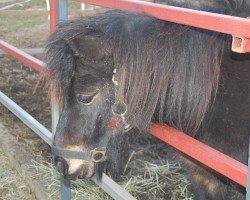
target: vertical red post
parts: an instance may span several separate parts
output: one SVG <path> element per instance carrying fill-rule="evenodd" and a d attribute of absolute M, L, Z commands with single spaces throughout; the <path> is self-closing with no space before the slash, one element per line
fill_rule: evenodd
<path fill-rule="evenodd" d="M 56 30 L 57 22 L 57 0 L 50 0 L 50 32 L 54 32 Z"/>

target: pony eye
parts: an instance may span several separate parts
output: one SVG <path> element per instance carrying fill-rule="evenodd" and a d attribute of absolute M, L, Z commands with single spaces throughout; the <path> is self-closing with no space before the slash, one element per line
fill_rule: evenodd
<path fill-rule="evenodd" d="M 78 94 L 77 96 L 76 94 L 77 101 L 84 104 L 90 104 L 93 100 L 94 96 L 88 95 L 84 95 Z"/>

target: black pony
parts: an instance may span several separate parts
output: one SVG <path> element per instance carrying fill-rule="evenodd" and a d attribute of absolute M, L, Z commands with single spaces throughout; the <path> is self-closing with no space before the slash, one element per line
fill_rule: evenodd
<path fill-rule="evenodd" d="M 159 20 L 151 17 L 118 10 L 112 10 L 97 15 L 64 22 L 59 25 L 57 31 L 50 36 L 46 54 L 50 73 L 50 81 L 60 106 L 60 117 L 54 139 L 55 164 L 60 172 L 70 179 L 91 177 L 94 173 L 100 178 L 104 170 L 108 170 L 114 178 L 118 178 L 122 172 L 129 155 L 128 143 L 126 136 L 131 129 L 147 130 L 152 122 L 166 123 L 221 150 L 229 148 L 232 144 L 223 141 L 228 133 L 220 131 L 220 135 L 216 135 L 217 128 L 207 124 L 210 115 L 205 115 L 210 108 L 210 114 L 215 112 L 211 108 L 217 93 L 219 82 L 221 63 L 223 56 L 226 61 L 230 59 L 228 54 L 223 54 L 224 46 L 227 40 L 227 35 Z M 203 189 L 195 191 L 196 199 L 229 199 L 229 194 L 230 187 L 224 186 L 229 182 L 219 180 L 194 162 L 188 160 L 189 169 L 193 172 L 193 179 Z M 181 6 L 203 10 L 236 15 L 232 6 L 232 2 L 227 4 L 224 1 L 215 6 L 209 3 L 199 6 L 194 3 Z M 237 156 L 242 155 L 241 161 L 246 162 L 247 145 L 245 145 L 248 137 L 247 128 L 237 142 L 244 143 L 240 148 L 240 152 L 227 152 L 228 154 Z M 70 158 L 63 156 L 63 151 L 76 151 L 83 156 L 81 160 L 76 157 Z M 220 101 L 216 101 L 215 106 L 219 110 L 223 109 Z M 221 83 L 226 83 L 227 78 L 223 78 Z M 233 199 L 243 198 L 239 192 L 239 197 Z M 237 138 L 231 134 L 230 138 Z"/>

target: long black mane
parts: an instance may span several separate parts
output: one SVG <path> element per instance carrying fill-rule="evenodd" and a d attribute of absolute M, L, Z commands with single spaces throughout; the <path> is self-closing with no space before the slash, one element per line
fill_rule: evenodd
<path fill-rule="evenodd" d="M 127 117 L 136 126 L 142 129 L 148 128 L 152 120 L 153 114 L 156 121 L 166 122 L 175 127 L 188 133 L 193 134 L 199 127 L 205 115 L 207 109 L 213 97 L 217 90 L 219 74 L 221 53 L 224 41 L 220 34 L 165 22 L 148 17 L 142 16 L 132 16 L 126 14 L 114 22 L 112 28 L 114 38 L 119 37 L 114 42 L 115 51 L 114 52 L 114 65 L 118 71 L 118 79 L 120 84 L 119 91 L 119 96 L 124 95 L 124 101 L 127 103 L 129 112 Z M 129 27 L 125 29 L 121 27 Z"/>

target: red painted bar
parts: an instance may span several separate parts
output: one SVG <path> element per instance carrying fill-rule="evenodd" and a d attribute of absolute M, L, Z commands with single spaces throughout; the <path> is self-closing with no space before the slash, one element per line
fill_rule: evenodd
<path fill-rule="evenodd" d="M 162 140 L 167 143 L 176 148 L 182 152 L 188 155 L 220 173 L 241 185 L 246 187 L 247 181 L 248 167 L 236 160 L 198 141 L 184 133 L 173 128 L 167 125 L 153 124 L 150 130 L 151 134 Z"/>
<path fill-rule="evenodd" d="M 50 0 L 50 32 L 54 32 L 56 30 L 57 22 L 57 1 L 55 0 Z"/>
<path fill-rule="evenodd" d="M 153 3 L 143 1 L 133 0 L 76 0 L 76 1 L 115 9 L 121 9 L 143 14 L 149 15 L 155 17 L 159 19 L 173 22 L 191 26 L 202 28 L 225 33 L 233 35 L 243 36 L 246 38 L 250 38 L 250 19 L 243 18 L 224 15 L 194 10 Z"/>
<path fill-rule="evenodd" d="M 0 41 L 0 49 L 1 49 L 5 52 L 13 57 L 14 57 L 20 61 L 28 65 L 32 68 L 39 72 L 43 73 L 43 74 L 47 75 L 48 71 L 45 68 L 45 63 L 35 58 L 28 54 L 13 46 L 1 40 Z"/>

